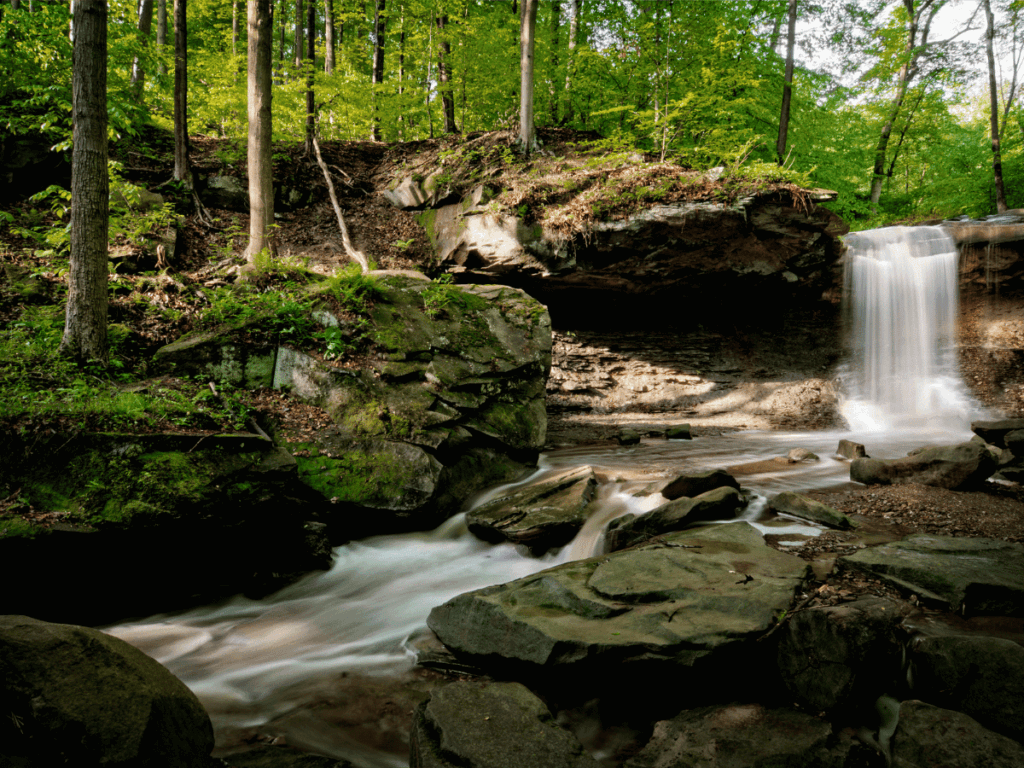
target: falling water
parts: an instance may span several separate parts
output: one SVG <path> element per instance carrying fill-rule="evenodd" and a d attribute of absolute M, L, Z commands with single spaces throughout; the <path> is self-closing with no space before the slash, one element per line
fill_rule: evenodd
<path fill-rule="evenodd" d="M 954 334 L 958 309 L 958 253 L 952 237 L 942 227 L 892 227 L 848 235 L 844 301 L 850 312 L 852 357 L 845 383 L 846 400 L 842 412 L 854 431 L 889 431 L 908 429 L 964 429 L 975 407 L 960 377 Z"/>

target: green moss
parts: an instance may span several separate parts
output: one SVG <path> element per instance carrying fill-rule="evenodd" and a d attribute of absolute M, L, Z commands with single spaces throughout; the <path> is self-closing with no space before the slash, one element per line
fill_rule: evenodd
<path fill-rule="evenodd" d="M 328 498 L 341 502 L 347 502 L 373 507 L 386 505 L 400 494 L 402 488 L 410 478 L 410 470 L 404 467 L 395 456 L 385 453 L 366 453 L 359 451 L 350 451 L 331 457 L 322 456 L 307 458 L 297 457 L 299 476 L 304 483 Z"/>

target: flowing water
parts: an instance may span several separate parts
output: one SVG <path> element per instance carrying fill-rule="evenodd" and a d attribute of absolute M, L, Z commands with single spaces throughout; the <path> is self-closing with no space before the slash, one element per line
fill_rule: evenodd
<path fill-rule="evenodd" d="M 849 464 L 833 456 L 842 437 L 864 443 L 873 457 L 897 457 L 920 445 L 968 440 L 971 404 L 957 380 L 950 350 L 955 312 L 956 259 L 942 232 L 927 232 L 923 246 L 908 244 L 906 232 L 858 235 L 850 273 L 857 351 L 864 359 L 850 366 L 847 410 L 853 430 L 840 433 L 736 433 L 685 441 L 648 440 L 635 447 L 583 446 L 544 454 L 531 481 L 584 464 L 594 467 L 601 482 L 591 518 L 572 544 L 538 559 L 511 545 L 488 545 L 469 535 L 461 514 L 432 532 L 378 537 L 338 547 L 330 572 L 310 574 L 297 583 L 261 601 L 239 597 L 211 606 L 107 628 L 163 663 L 201 698 L 220 733 L 263 724 L 302 709 L 318 692 L 318 682 L 353 675 L 388 680 L 407 675 L 415 663 L 409 642 L 423 631 L 429 609 L 462 592 L 519 578 L 555 564 L 600 553 L 606 522 L 625 513 L 648 511 L 666 500 L 656 490 L 682 472 L 728 468 L 757 496 L 743 517 L 765 531 L 794 536 L 816 535 L 817 529 L 798 521 L 766 515 L 765 498 L 781 491 L 836 487 L 849 483 Z M 401 743 L 373 747 L 356 730 L 338 725 L 333 733 L 306 739 L 307 747 L 366 766 L 407 766 Z M 788 464 L 778 459 L 794 447 L 807 448 L 822 458 L 820 462 Z M 476 504 L 505 490 L 507 486 L 483 495 Z M 939 283 L 951 278 L 953 289 Z"/>

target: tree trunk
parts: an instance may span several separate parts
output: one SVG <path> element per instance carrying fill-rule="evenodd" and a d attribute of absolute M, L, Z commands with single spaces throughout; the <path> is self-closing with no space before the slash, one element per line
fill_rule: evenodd
<path fill-rule="evenodd" d="M 273 238 L 274 210 L 272 165 L 272 112 L 271 107 L 272 91 L 271 82 L 273 23 L 272 0 L 247 0 L 248 30 L 247 96 L 248 106 L 248 168 L 250 211 L 250 239 L 245 258 L 254 265 L 258 255 L 265 251 L 272 256 L 275 250 Z"/>
<path fill-rule="evenodd" d="M 438 55 L 438 76 L 443 112 L 443 132 L 450 134 L 458 133 L 455 117 L 455 109 L 454 98 L 451 88 L 451 78 L 450 67 L 448 63 L 451 51 L 450 44 L 445 35 L 445 29 L 449 18 L 445 15 L 436 18 L 437 28 L 439 32 Z"/>
<path fill-rule="evenodd" d="M 915 0 L 902 0 L 908 17 L 907 42 L 904 48 L 904 53 L 907 59 L 899 72 L 897 89 L 889 115 L 881 131 L 876 149 L 871 186 L 871 204 L 876 207 L 880 199 L 882 187 L 885 177 L 886 153 L 893 128 L 903 106 L 910 84 L 918 72 L 918 63 L 922 54 L 926 48 L 930 25 L 941 4 L 930 8 L 934 0 L 921 0 L 920 5 L 915 9 Z M 919 29 L 921 33 L 921 42 L 917 43 Z M 927 10 L 923 25 L 921 18 Z"/>
<path fill-rule="evenodd" d="M 294 40 L 294 65 L 297 71 L 302 66 L 303 52 L 303 31 L 305 20 L 303 12 L 303 0 L 296 0 L 296 10 Z"/>
<path fill-rule="evenodd" d="M 107 361 L 107 308 L 108 184 L 107 159 L 107 0 L 76 0 L 74 7 L 72 196 L 70 235 L 71 259 L 65 328 L 60 346 L 60 353 L 81 361 L 90 360 Z"/>
<path fill-rule="evenodd" d="M 183 182 L 191 190 L 192 182 L 189 164 L 189 140 L 187 120 L 187 85 L 188 81 L 187 64 L 187 0 L 174 0 L 175 67 L 174 109 L 175 162 L 174 179 Z"/>
<path fill-rule="evenodd" d="M 994 50 L 995 24 L 990 0 L 982 0 L 987 19 L 986 42 L 986 49 L 988 65 L 990 100 L 990 119 L 991 141 L 993 157 L 993 175 L 995 187 L 997 212 L 1001 213 L 1007 211 L 1007 206 L 1001 160 L 999 114 L 998 91 L 997 87 Z"/>
<path fill-rule="evenodd" d="M 157 0 L 157 45 L 161 48 L 167 45 L 167 33 L 168 29 L 167 16 L 167 0 Z M 162 58 L 158 64 L 158 73 L 162 75 L 167 75 L 166 67 Z"/>
<path fill-rule="evenodd" d="M 404 129 L 406 120 L 404 113 L 404 104 L 402 98 L 404 94 L 405 66 L 405 46 L 406 36 L 404 20 L 404 8 L 402 8 L 400 18 L 399 51 L 398 82 L 399 112 L 397 119 L 398 129 L 398 141 L 404 141 Z"/>
<path fill-rule="evenodd" d="M 153 5 L 153 0 L 141 0 L 139 7 L 139 15 L 138 28 L 140 32 L 146 39 L 146 46 L 150 36 L 152 27 Z M 131 80 L 136 98 L 140 98 L 143 91 L 145 74 L 140 61 L 137 56 L 133 62 Z"/>
<path fill-rule="evenodd" d="M 787 51 L 785 69 L 785 77 L 778 135 L 776 148 L 778 165 L 782 165 L 785 161 L 792 94 L 792 87 L 794 64 L 795 40 L 795 30 L 797 14 L 797 0 L 789 0 Z"/>
<path fill-rule="evenodd" d="M 379 109 L 379 86 L 383 82 L 384 74 L 385 17 L 385 0 L 376 0 L 374 15 L 374 48 L 371 80 L 374 117 L 372 121 L 371 134 L 371 141 L 381 141 Z"/>
<path fill-rule="evenodd" d="M 554 0 L 551 11 L 552 15 L 550 26 L 551 46 L 549 62 L 551 72 L 549 82 L 549 119 L 552 124 L 558 123 L 559 109 L 556 84 L 559 61 L 561 0 Z"/>
<path fill-rule="evenodd" d="M 334 6 L 334 0 L 325 0 L 325 74 L 333 74 L 335 67 Z"/>
<path fill-rule="evenodd" d="M 238 9 L 239 0 L 232 0 L 232 57 L 236 58 L 238 54 L 238 44 L 240 37 L 240 31 L 239 8 Z"/>
<path fill-rule="evenodd" d="M 277 84 L 282 85 L 285 81 L 285 45 L 286 41 L 287 9 L 287 0 L 280 0 L 280 9 L 278 15 L 280 19 L 279 34 L 279 42 L 276 68 L 277 74 Z M 271 4 L 275 1 L 271 0 Z"/>
<path fill-rule="evenodd" d="M 534 59 L 534 48 L 538 0 L 522 0 L 521 9 L 521 28 L 520 43 L 521 53 L 520 108 L 519 112 L 520 124 L 518 142 L 523 152 L 528 155 L 537 149 L 537 145 L 534 122 L 533 85 Z"/>
<path fill-rule="evenodd" d="M 315 23 L 316 17 L 314 0 L 308 0 L 307 5 L 307 27 L 306 31 L 307 47 L 306 56 L 308 63 L 306 78 L 307 89 L 306 94 L 306 124 L 305 151 L 306 155 L 311 157 L 313 153 L 313 142 L 315 131 L 315 119 L 316 115 L 314 87 L 315 52 Z"/>
<path fill-rule="evenodd" d="M 579 27 L 579 18 L 582 0 L 569 0 L 570 20 L 567 61 L 567 66 L 564 97 L 565 101 L 564 115 L 562 119 L 563 124 L 570 122 L 573 118 L 572 90 L 575 67 L 575 56 Z"/>

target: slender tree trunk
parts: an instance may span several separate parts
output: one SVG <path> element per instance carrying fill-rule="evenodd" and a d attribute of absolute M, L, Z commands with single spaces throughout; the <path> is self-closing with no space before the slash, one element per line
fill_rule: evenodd
<path fill-rule="evenodd" d="M 785 161 L 792 94 L 792 87 L 794 64 L 795 40 L 795 32 L 797 13 L 797 0 L 789 0 L 787 40 L 787 49 L 785 69 L 785 77 L 778 135 L 776 148 L 778 164 L 782 165 Z"/>
<path fill-rule="evenodd" d="M 279 85 L 286 81 L 285 70 L 285 54 L 287 14 L 287 0 L 280 0 L 280 9 L 278 14 L 280 18 L 279 37 L 279 43 L 277 61 L 277 81 Z M 275 1 L 271 0 L 271 4 Z"/>
<path fill-rule="evenodd" d="M 97 360 L 105 364 L 108 358 L 107 341 L 107 303 L 108 189 L 107 156 L 107 7 L 106 0 L 76 0 L 74 7 L 72 196 L 70 236 L 71 258 L 65 328 L 60 346 L 61 353 L 79 360 Z"/>
<path fill-rule="evenodd" d="M 237 59 L 238 53 L 238 45 L 240 37 L 239 2 L 239 0 L 232 0 L 232 57 Z"/>
<path fill-rule="evenodd" d="M 247 96 L 248 106 L 248 148 L 247 152 L 250 210 L 250 239 L 246 254 L 249 264 L 255 264 L 257 255 L 264 251 L 273 254 L 275 248 L 273 237 L 274 211 L 272 161 L 272 97 L 271 74 L 273 55 L 273 0 L 247 0 L 248 32 Z"/>
<path fill-rule="evenodd" d="M 157 0 L 157 37 L 156 42 L 162 53 L 163 47 L 167 45 L 167 34 L 168 30 L 167 13 L 167 0 Z M 168 74 L 162 58 L 158 64 L 158 73 L 162 75 Z"/>
<path fill-rule="evenodd" d="M 449 61 L 451 50 L 445 31 L 449 18 L 445 15 L 436 18 L 436 23 L 439 34 L 438 51 L 438 78 L 443 110 L 443 132 L 450 134 L 458 133 L 455 117 L 455 109 L 454 98 L 451 88 L 451 77 Z"/>
<path fill-rule="evenodd" d="M 303 12 L 303 0 L 296 0 L 296 9 L 294 39 L 294 65 L 297 71 L 302 66 L 303 52 L 303 31 L 305 20 Z"/>
<path fill-rule="evenodd" d="M 333 74 L 335 67 L 335 39 L 334 28 L 335 24 L 334 17 L 334 0 L 325 0 L 325 74 Z"/>
<path fill-rule="evenodd" d="M 551 45 L 549 64 L 550 68 L 549 91 L 549 119 L 552 124 L 558 123 L 559 113 L 559 102 L 556 85 L 559 64 L 561 0 L 552 1 L 550 29 Z"/>
<path fill-rule="evenodd" d="M 138 28 L 140 32 L 146 39 L 146 45 L 148 46 L 152 28 L 153 4 L 153 0 L 141 0 L 139 7 L 139 17 Z M 137 56 L 133 62 L 131 80 L 136 98 L 141 97 L 144 85 L 145 74 L 140 61 Z"/>
<path fill-rule="evenodd" d="M 313 153 L 313 143 L 315 132 L 315 119 L 316 115 L 314 87 L 315 52 L 315 23 L 316 17 L 314 0 L 307 0 L 307 27 L 306 31 L 307 47 L 306 55 L 307 59 L 306 92 L 306 124 L 305 151 L 306 155 L 311 157 Z"/>
<path fill-rule="evenodd" d="M 175 160 L 174 179 L 185 183 L 188 188 L 193 187 L 189 165 L 189 139 L 187 119 L 187 85 L 188 81 L 187 60 L 187 0 L 174 0 L 175 67 L 174 109 Z"/>
<path fill-rule="evenodd" d="M 398 141 L 404 141 L 404 129 L 406 121 L 405 114 L 405 107 L 403 99 L 404 94 L 405 66 L 405 46 L 406 36 L 404 20 L 404 6 L 400 13 L 399 56 L 398 79 L 399 112 L 397 120 L 398 126 Z"/>
<path fill-rule="evenodd" d="M 374 14 L 374 48 L 371 79 L 374 116 L 372 120 L 371 133 L 371 141 L 381 141 L 379 109 L 380 86 L 383 81 L 384 75 L 385 15 L 385 0 L 376 0 Z"/>
<path fill-rule="evenodd" d="M 579 18 L 582 0 L 569 0 L 570 19 L 565 88 L 564 98 L 565 102 L 564 115 L 562 119 L 563 124 L 570 122 L 573 118 L 572 92 L 576 61 L 575 57 L 579 27 Z"/>
<path fill-rule="evenodd" d="M 997 212 L 1001 213 L 1007 211 L 1007 206 L 1001 159 L 998 91 L 996 77 L 994 50 L 995 24 L 990 0 L 982 0 L 987 19 L 986 42 L 986 48 L 988 67 L 990 99 L 990 121 L 991 141 L 993 157 L 993 175 L 995 188 Z"/>
<path fill-rule="evenodd" d="M 12 10 L 19 10 L 21 5 L 21 4 L 20 0 L 11 0 L 11 6 Z"/>
<path fill-rule="evenodd" d="M 533 84 L 534 62 L 534 48 L 538 0 L 522 0 L 520 46 L 521 50 L 520 107 L 519 113 L 520 123 L 518 143 L 527 155 L 536 150 L 537 146 L 534 121 Z"/>

